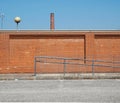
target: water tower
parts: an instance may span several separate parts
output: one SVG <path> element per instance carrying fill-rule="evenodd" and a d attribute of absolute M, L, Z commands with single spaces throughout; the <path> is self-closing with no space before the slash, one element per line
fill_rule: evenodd
<path fill-rule="evenodd" d="M 18 25 L 21 21 L 21 18 L 19 17 L 15 17 L 14 21 L 16 22 L 17 26 L 17 31 L 18 29 Z"/>

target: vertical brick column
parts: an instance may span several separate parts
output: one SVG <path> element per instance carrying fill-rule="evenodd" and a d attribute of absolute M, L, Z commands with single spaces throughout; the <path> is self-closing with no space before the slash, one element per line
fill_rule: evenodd
<path fill-rule="evenodd" d="M 95 54 L 95 50 L 94 39 L 94 33 L 90 32 L 92 33 L 88 32 L 90 33 L 86 33 L 85 38 L 85 55 L 87 59 L 91 59 L 94 58 Z"/>
<path fill-rule="evenodd" d="M 4 33 L 0 33 L 0 73 L 4 73 L 8 71 L 9 71 L 9 35 Z"/>
<path fill-rule="evenodd" d="M 94 46 L 95 48 L 94 43 L 94 33 L 90 32 L 89 32 L 85 34 L 85 59 L 90 60 L 92 60 L 94 57 L 95 53 Z M 87 72 L 91 72 L 92 74 L 92 66 L 86 66 L 86 70 Z M 92 62 L 87 61 L 84 63 L 91 65 L 92 65 Z"/>

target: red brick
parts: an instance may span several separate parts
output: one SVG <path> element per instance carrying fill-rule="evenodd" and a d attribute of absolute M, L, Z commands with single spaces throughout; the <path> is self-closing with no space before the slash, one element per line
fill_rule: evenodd
<path fill-rule="evenodd" d="M 80 58 L 93 59 L 98 59 L 112 61 L 120 61 L 120 32 L 116 31 L 110 31 L 106 32 L 102 31 L 94 31 L 90 32 L 86 31 L 22 31 L 18 32 L 10 31 L 3 31 L 5 32 L 0 32 L 0 73 L 33 73 L 34 71 L 34 57 L 37 56 L 56 56 L 61 57 Z M 37 72 L 50 73 L 56 72 L 55 73 L 59 72 L 60 73 L 64 71 L 63 69 L 64 65 L 53 64 L 49 64 L 37 63 Z M 92 67 L 86 66 L 79 66 L 67 65 L 67 67 L 66 71 L 69 72 L 92 72 Z M 119 69 L 111 68 L 113 69 L 103 67 L 101 68 L 95 67 L 95 72 L 120 72 L 120 67 Z M 93 63 L 89 62 L 80 61 L 79 63 L 83 64 L 87 64 L 91 65 Z M 103 63 L 101 63 L 105 65 L 107 64 Z"/>

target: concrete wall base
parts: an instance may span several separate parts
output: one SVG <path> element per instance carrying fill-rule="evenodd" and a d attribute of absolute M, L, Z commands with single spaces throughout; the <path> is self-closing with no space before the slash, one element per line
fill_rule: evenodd
<path fill-rule="evenodd" d="M 60 79 L 120 79 L 120 73 L 97 73 L 93 74 L 89 73 L 70 73 L 66 74 L 65 75 L 63 74 L 37 74 L 35 77 L 34 74 L 0 74 L 0 80 L 45 80 L 45 79 L 49 80 L 53 79 L 51 80 Z"/>

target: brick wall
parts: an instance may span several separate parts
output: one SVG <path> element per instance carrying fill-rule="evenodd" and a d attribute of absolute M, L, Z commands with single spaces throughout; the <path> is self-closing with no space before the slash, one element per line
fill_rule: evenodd
<path fill-rule="evenodd" d="M 8 72 L 10 68 L 9 67 L 9 35 L 5 33 L 1 34 L 0 35 L 0 70 L 1 74 L 3 72 Z"/>
<path fill-rule="evenodd" d="M 120 61 L 120 32 L 116 31 L 107 31 L 109 32 L 97 31 L 90 32 L 86 31 L 21 31 L 17 32 L 13 31 L 3 31 L 5 32 L 0 32 L 0 73 L 29 73 L 34 72 L 34 56 L 55 56 L 62 57 L 79 58 L 92 59 L 109 60 L 116 61 Z M 63 72 L 63 65 L 53 64 L 49 64 L 37 63 L 37 71 L 40 72 L 44 73 L 49 72 Z M 84 66 L 80 67 L 80 66 L 67 65 L 67 72 L 91 72 L 92 68 L 88 66 Z M 95 67 L 95 71 L 98 72 L 120 72 L 120 69 L 116 69 L 112 68 L 111 69 L 107 68 Z M 81 63 L 92 64 L 89 62 L 85 62 L 83 61 L 79 63 Z"/>

